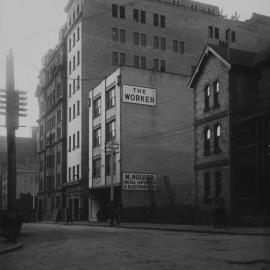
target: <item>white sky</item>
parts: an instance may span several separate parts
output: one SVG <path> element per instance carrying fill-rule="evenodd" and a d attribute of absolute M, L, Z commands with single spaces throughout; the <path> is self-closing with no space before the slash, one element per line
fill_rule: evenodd
<path fill-rule="evenodd" d="M 20 125 L 34 126 L 38 117 L 38 108 L 37 101 L 34 95 L 38 81 L 37 76 L 41 66 L 41 58 L 49 48 L 54 48 L 58 41 L 58 31 L 65 22 L 66 17 L 64 12 L 64 8 L 68 0 L 0 0 L 0 17 L 1 21 L 0 30 L 0 89 L 5 87 L 5 57 L 9 48 L 13 49 L 15 60 L 15 88 L 28 91 L 28 116 L 20 121 Z M 201 2 L 212 4 L 217 6 L 223 9 L 223 14 L 232 15 L 236 10 L 240 16 L 240 20 L 244 20 L 249 19 L 253 11 L 254 12 L 270 16 L 270 0 L 259 0 L 255 1 L 239 0 L 201 0 Z M 23 136 L 29 135 L 29 131 L 24 128 L 19 130 L 18 135 Z M 5 128 L 0 126 L 0 135 L 5 132 Z M 4 118 L 0 116 L 0 125 L 4 125 Z"/>

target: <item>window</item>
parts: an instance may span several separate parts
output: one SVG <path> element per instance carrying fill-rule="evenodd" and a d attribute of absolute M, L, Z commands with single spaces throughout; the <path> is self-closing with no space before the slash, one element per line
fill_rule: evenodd
<path fill-rule="evenodd" d="M 68 173 L 69 177 L 69 181 L 71 181 L 71 167 L 69 167 L 69 172 Z"/>
<path fill-rule="evenodd" d="M 155 26 L 159 26 L 159 15 L 154 13 L 153 16 L 153 25 Z"/>
<path fill-rule="evenodd" d="M 71 97 L 71 88 L 72 88 L 71 84 L 69 84 L 69 97 Z"/>
<path fill-rule="evenodd" d="M 75 180 L 75 166 L 72 166 L 72 172 L 73 180 Z"/>
<path fill-rule="evenodd" d="M 107 155 L 106 158 L 105 164 L 106 168 L 105 167 L 106 173 L 106 175 L 111 175 L 112 173 L 115 174 L 116 170 L 116 157 L 114 153 L 112 163 L 114 164 L 111 164 L 111 155 Z M 113 165 L 113 168 L 111 168 L 111 165 Z"/>
<path fill-rule="evenodd" d="M 101 98 L 97 98 L 99 99 L 94 100 L 93 105 L 93 116 L 94 118 L 99 116 L 101 113 Z"/>
<path fill-rule="evenodd" d="M 80 115 L 80 101 L 77 101 L 77 115 Z"/>
<path fill-rule="evenodd" d="M 79 15 L 80 11 L 80 7 L 81 6 L 77 5 L 77 15 Z"/>
<path fill-rule="evenodd" d="M 178 53 L 178 41 L 177 40 L 173 40 L 173 52 Z"/>
<path fill-rule="evenodd" d="M 68 150 L 70 153 L 71 149 L 71 136 L 69 136 L 69 146 Z"/>
<path fill-rule="evenodd" d="M 209 85 L 207 86 L 206 87 L 204 91 L 204 112 L 206 112 L 210 110 L 210 102 L 209 104 L 210 100 L 210 89 Z"/>
<path fill-rule="evenodd" d="M 76 35 L 74 31 L 73 36 L 73 48 L 75 46 L 76 40 Z"/>
<path fill-rule="evenodd" d="M 204 134 L 204 155 L 206 156 L 211 154 L 210 150 L 210 146 L 211 132 L 209 127 L 207 127 L 206 129 L 205 127 Z"/>
<path fill-rule="evenodd" d="M 213 83 L 215 84 L 213 86 L 214 90 L 214 104 L 213 108 L 218 108 L 220 106 L 219 101 L 219 82 L 217 81 Z"/>
<path fill-rule="evenodd" d="M 121 29 L 120 30 L 119 36 L 121 36 L 119 38 L 121 43 L 125 43 L 125 30 Z"/>
<path fill-rule="evenodd" d="M 160 44 L 161 50 L 166 50 L 166 39 L 164 38 L 160 38 Z"/>
<path fill-rule="evenodd" d="M 81 132 L 77 131 L 77 148 L 81 147 L 80 146 L 80 133 Z"/>
<path fill-rule="evenodd" d="M 219 28 L 216 28 L 215 26 L 215 39 L 219 39 Z"/>
<path fill-rule="evenodd" d="M 208 173 L 204 173 L 204 198 L 205 200 L 209 200 L 210 194 L 210 174 Z"/>
<path fill-rule="evenodd" d="M 208 26 L 208 36 L 209 38 L 213 38 L 213 27 L 212 26 Z"/>
<path fill-rule="evenodd" d="M 77 90 L 81 89 L 80 88 L 80 76 L 78 74 L 77 79 Z"/>
<path fill-rule="evenodd" d="M 69 61 L 69 74 L 71 74 L 71 61 Z"/>
<path fill-rule="evenodd" d="M 179 50 L 180 54 L 184 54 L 185 48 L 185 46 L 184 42 L 180 41 L 179 44 Z"/>
<path fill-rule="evenodd" d="M 141 23 L 144 23 L 145 25 L 146 21 L 146 12 L 145 11 L 141 11 Z"/>
<path fill-rule="evenodd" d="M 114 87 L 110 89 L 111 90 L 106 91 L 106 108 L 109 109 L 115 106 L 115 89 Z"/>
<path fill-rule="evenodd" d="M 146 46 L 146 34 L 142 33 L 141 34 L 141 46 Z"/>
<path fill-rule="evenodd" d="M 221 176 L 221 172 L 219 171 L 215 171 L 215 197 L 216 199 L 219 198 L 222 193 L 222 187 Z"/>
<path fill-rule="evenodd" d="M 76 114 L 75 113 L 76 107 L 75 109 L 75 104 L 73 104 L 73 119 L 74 119 Z"/>
<path fill-rule="evenodd" d="M 116 28 L 112 28 L 112 41 L 118 41 L 118 29 Z"/>
<path fill-rule="evenodd" d="M 57 165 L 60 165 L 61 161 L 61 153 L 59 150 L 57 153 Z"/>
<path fill-rule="evenodd" d="M 75 9 L 73 12 L 73 22 L 75 19 Z"/>
<path fill-rule="evenodd" d="M 160 70 L 159 69 L 159 60 L 158 59 L 154 59 L 153 62 L 153 69 L 156 71 Z"/>
<path fill-rule="evenodd" d="M 219 124 L 215 126 L 214 129 L 214 153 L 216 153 L 216 154 L 221 152 L 220 144 L 221 128 Z"/>
<path fill-rule="evenodd" d="M 75 56 L 73 56 L 73 70 L 75 70 L 75 65 L 76 61 Z"/>
<path fill-rule="evenodd" d="M 93 161 L 93 177 L 100 177 L 101 175 L 101 159 L 99 158 L 94 160 Z"/>
<path fill-rule="evenodd" d="M 153 38 L 153 45 L 155 49 L 159 49 L 159 37 L 155 36 Z"/>
<path fill-rule="evenodd" d="M 78 51 L 77 54 L 77 66 L 80 65 L 80 51 Z"/>
<path fill-rule="evenodd" d="M 99 129 L 94 130 L 93 135 L 93 146 L 96 147 L 100 146 L 101 144 L 101 128 L 97 128 Z"/>
<path fill-rule="evenodd" d="M 75 147 L 75 140 L 76 142 L 75 132 L 73 135 L 73 146 L 72 148 L 74 151 Z"/>
<path fill-rule="evenodd" d="M 78 26 L 77 31 L 77 41 L 81 40 L 80 39 L 80 28 Z"/>
<path fill-rule="evenodd" d="M 116 132 L 115 127 L 115 120 L 112 121 L 106 124 L 106 140 L 107 142 L 110 141 L 114 140 L 115 138 L 116 133 L 114 132 Z"/>
<path fill-rule="evenodd" d="M 125 6 L 120 6 L 120 18 L 125 19 Z"/>
<path fill-rule="evenodd" d="M 79 164 L 75 167 L 77 167 L 77 175 L 76 175 L 78 180 L 79 178 L 80 180 L 80 165 Z"/>
<path fill-rule="evenodd" d="M 125 53 L 120 53 L 120 65 L 125 65 L 126 63 L 126 57 Z"/>
<path fill-rule="evenodd" d="M 71 107 L 69 107 L 69 121 L 71 121 Z"/>
<path fill-rule="evenodd" d="M 71 51 L 71 37 L 69 40 L 69 51 Z"/>
<path fill-rule="evenodd" d="M 60 123 L 61 121 L 61 110 L 58 110 L 57 113 L 57 123 Z"/>
<path fill-rule="evenodd" d="M 139 22 L 139 10 L 137 9 L 133 9 L 133 21 L 135 22 Z"/>
<path fill-rule="evenodd" d="M 77 80 L 73 79 L 73 94 L 75 94 L 76 90 L 76 81 Z"/>
<path fill-rule="evenodd" d="M 139 56 L 135 55 L 133 57 L 134 68 L 135 67 L 139 68 Z"/>
<path fill-rule="evenodd" d="M 160 70 L 161 72 L 165 72 L 166 70 L 166 64 L 165 60 L 160 60 Z"/>
<path fill-rule="evenodd" d="M 139 45 L 139 33 L 138 32 L 134 32 L 133 35 L 133 44 L 135 45 Z"/>
<path fill-rule="evenodd" d="M 146 57 L 143 57 L 142 55 L 141 60 L 141 68 L 146 69 Z"/>
<path fill-rule="evenodd" d="M 235 31 L 231 31 L 231 42 L 234 43 L 236 42 L 236 32 Z"/>
<path fill-rule="evenodd" d="M 112 65 L 113 65 L 117 66 L 118 64 L 118 52 L 112 52 Z"/>
<path fill-rule="evenodd" d="M 166 24 L 165 20 L 165 16 L 163 15 L 161 15 L 160 18 L 160 26 L 163 28 L 165 28 Z"/>
<path fill-rule="evenodd" d="M 118 17 L 118 6 L 116 4 L 112 4 L 112 17 Z"/>

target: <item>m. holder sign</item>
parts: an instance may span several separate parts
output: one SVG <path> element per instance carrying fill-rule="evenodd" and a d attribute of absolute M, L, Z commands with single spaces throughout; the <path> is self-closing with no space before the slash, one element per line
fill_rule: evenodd
<path fill-rule="evenodd" d="M 152 106 L 156 106 L 156 89 L 150 88 L 140 87 L 127 85 L 123 85 L 123 92 L 122 90 L 123 97 L 122 95 L 123 102 L 130 103 L 145 105 Z"/>
<path fill-rule="evenodd" d="M 156 190 L 158 187 L 157 178 L 157 174 L 137 173 L 124 173 L 122 174 L 123 178 L 123 182 L 122 180 L 124 190 L 141 190 L 139 191 L 148 190 Z"/>

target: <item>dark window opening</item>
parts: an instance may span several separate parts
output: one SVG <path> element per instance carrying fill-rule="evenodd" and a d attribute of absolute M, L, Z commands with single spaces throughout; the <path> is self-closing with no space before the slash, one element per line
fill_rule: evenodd
<path fill-rule="evenodd" d="M 204 91 L 204 112 L 206 112 L 210 110 L 210 88 L 211 87 L 207 86 Z"/>

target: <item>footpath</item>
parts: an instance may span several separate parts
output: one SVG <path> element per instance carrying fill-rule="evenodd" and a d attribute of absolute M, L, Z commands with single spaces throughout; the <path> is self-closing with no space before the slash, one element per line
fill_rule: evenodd
<path fill-rule="evenodd" d="M 239 227 L 219 228 L 215 228 L 209 225 L 191 225 L 173 224 L 151 223 L 121 223 L 117 226 L 114 222 L 114 226 L 119 228 L 132 229 L 154 230 L 167 231 L 189 232 L 198 233 L 224 234 L 237 235 L 262 236 L 270 236 L 270 227 Z M 97 222 L 81 221 L 71 223 L 74 225 L 91 226 L 106 227 L 110 227 L 109 222 Z"/>

